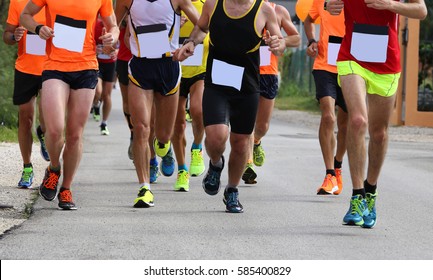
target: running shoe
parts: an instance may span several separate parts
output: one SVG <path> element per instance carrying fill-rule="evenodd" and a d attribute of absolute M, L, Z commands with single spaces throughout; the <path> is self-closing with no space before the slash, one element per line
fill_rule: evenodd
<path fill-rule="evenodd" d="M 33 181 L 34 177 L 33 168 L 31 167 L 25 167 L 22 172 L 22 175 L 20 180 L 18 183 L 18 188 L 31 188 Z"/>
<path fill-rule="evenodd" d="M 167 153 L 163 158 L 162 156 L 161 164 L 160 168 L 163 175 L 168 177 L 172 175 L 174 173 L 175 167 L 175 158 L 174 160 L 172 149 L 169 149 L 169 151 Z"/>
<path fill-rule="evenodd" d="M 230 189 L 224 191 L 224 196 L 223 201 L 226 206 L 226 212 L 233 213 L 242 213 L 243 211 L 243 207 L 238 198 L 239 194 L 238 190 L 230 188 Z"/>
<path fill-rule="evenodd" d="M 187 122 L 191 123 L 192 122 L 192 118 L 188 109 L 187 109 L 185 114 L 185 118 Z"/>
<path fill-rule="evenodd" d="M 368 207 L 366 200 L 360 195 L 356 195 L 351 197 L 350 204 L 348 211 L 344 217 L 343 220 L 343 225 L 357 225 L 361 226 L 365 223 L 363 217 L 367 216 L 369 214 Z"/>
<path fill-rule="evenodd" d="M 171 142 L 169 141 L 168 143 L 164 144 L 160 143 L 155 137 L 153 144 L 155 152 L 158 156 L 162 158 L 163 157 L 169 152 L 171 146 Z"/>
<path fill-rule="evenodd" d="M 332 174 L 327 174 L 324 179 L 323 183 L 322 184 L 318 189 L 317 191 L 317 195 L 327 195 L 332 194 L 337 191 L 338 191 L 338 185 L 336 177 L 331 175 Z"/>
<path fill-rule="evenodd" d="M 105 124 L 103 123 L 100 125 L 101 135 L 106 135 L 107 137 L 110 133 L 108 129 L 108 126 Z"/>
<path fill-rule="evenodd" d="M 154 164 L 150 163 L 149 165 L 150 169 L 150 177 L 149 179 L 151 184 L 157 182 L 157 179 L 159 175 L 159 170 L 158 163 Z"/>
<path fill-rule="evenodd" d="M 371 193 L 366 193 L 366 199 L 365 197 L 366 202 L 369 212 L 367 215 L 363 216 L 364 223 L 362 226 L 362 227 L 367 228 L 371 228 L 375 226 L 376 222 L 376 211 L 375 204 L 377 197 L 377 192 L 373 194 Z"/>
<path fill-rule="evenodd" d="M 101 121 L 100 120 L 100 107 L 98 107 L 94 106 L 93 109 L 93 119 L 97 122 Z"/>
<path fill-rule="evenodd" d="M 256 166 L 261 166 L 264 164 L 265 160 L 265 153 L 260 141 L 260 143 L 258 144 L 254 144 L 253 153 L 253 161 Z"/>
<path fill-rule="evenodd" d="M 50 158 L 48 152 L 46 148 L 45 139 L 44 135 L 40 126 L 38 126 L 37 130 L 36 128 L 36 133 L 41 147 L 40 151 L 42 156 L 45 161 L 50 161 Z"/>
<path fill-rule="evenodd" d="M 196 177 L 194 176 L 199 176 L 204 173 L 205 169 L 205 167 L 202 150 L 200 149 L 192 149 L 191 151 L 191 155 L 190 172 L 191 176 Z"/>
<path fill-rule="evenodd" d="M 128 156 L 130 160 L 133 160 L 133 141 L 134 140 L 130 139 L 130 143 L 128 149 Z"/>
<path fill-rule="evenodd" d="M 336 176 L 335 175 L 337 182 L 338 190 L 334 191 L 333 194 L 335 195 L 339 195 L 341 192 L 343 188 L 343 182 L 342 173 L 342 169 L 340 168 L 335 168 L 335 172 Z"/>
<path fill-rule="evenodd" d="M 189 175 L 188 171 L 184 170 L 179 170 L 178 173 L 176 182 L 174 186 L 174 190 L 177 191 L 183 191 L 188 192 L 189 190 Z"/>
<path fill-rule="evenodd" d="M 144 186 L 139 190 L 139 192 L 136 199 L 135 197 L 134 204 L 134 208 L 146 208 L 153 207 L 154 205 L 154 197 L 152 192 Z"/>
<path fill-rule="evenodd" d="M 40 195 L 47 201 L 51 201 L 55 199 L 57 192 L 57 187 L 59 179 L 61 172 L 59 171 L 51 171 L 49 167 L 48 166 L 45 172 L 45 176 L 39 188 Z"/>
<path fill-rule="evenodd" d="M 212 165 L 211 160 L 209 163 L 209 168 L 207 173 L 202 182 L 202 186 L 205 192 L 210 195 L 215 195 L 219 192 L 220 186 L 220 181 L 221 173 L 224 167 L 224 156 L 222 156 L 222 163 L 223 163 L 221 168 L 216 167 Z"/>
<path fill-rule="evenodd" d="M 72 194 L 70 190 L 69 189 L 61 188 L 60 189 L 58 196 L 59 203 L 58 204 L 59 208 L 63 209 L 64 210 L 77 210 L 77 208 L 75 204 L 72 199 Z"/>
<path fill-rule="evenodd" d="M 247 163 L 246 167 L 242 176 L 242 180 L 246 183 L 244 184 L 255 184 L 258 182 L 255 180 L 257 177 L 257 175 L 253 167 L 253 164 L 251 163 Z"/>

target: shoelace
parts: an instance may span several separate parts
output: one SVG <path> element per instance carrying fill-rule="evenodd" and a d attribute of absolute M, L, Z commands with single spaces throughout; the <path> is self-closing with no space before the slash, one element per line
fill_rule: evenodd
<path fill-rule="evenodd" d="M 179 172 L 178 175 L 177 179 L 182 183 L 186 183 L 189 177 L 189 173 L 186 171 L 181 171 L 183 172 Z"/>
<path fill-rule="evenodd" d="M 371 211 L 373 208 L 375 204 L 375 199 L 374 197 L 370 197 L 366 199 L 367 203 L 368 210 Z"/>
<path fill-rule="evenodd" d="M 203 160 L 202 151 L 201 151 L 197 149 L 193 149 L 195 150 L 192 150 L 191 163 L 193 165 L 200 165 Z"/>
<path fill-rule="evenodd" d="M 228 194 L 227 205 L 230 206 L 238 206 L 238 192 L 233 192 Z"/>
<path fill-rule="evenodd" d="M 25 171 L 25 169 L 22 173 L 22 181 L 30 181 L 30 179 L 32 175 L 32 171 Z"/>
<path fill-rule="evenodd" d="M 72 195 L 70 191 L 71 190 L 64 190 L 59 193 L 59 200 L 62 202 L 72 202 Z"/>
<path fill-rule="evenodd" d="M 358 213 L 358 214 L 362 215 L 363 211 L 362 208 L 363 208 L 362 204 L 362 200 L 357 198 L 358 199 L 352 199 L 351 202 L 351 213 L 354 214 Z"/>
<path fill-rule="evenodd" d="M 209 177 L 209 183 L 212 185 L 217 185 L 219 182 L 219 176 L 218 172 L 211 169 L 209 169 L 209 174 L 208 179 Z"/>
<path fill-rule="evenodd" d="M 168 154 L 162 158 L 163 164 L 166 165 L 172 165 L 174 163 L 174 159 L 170 153 L 166 153 Z"/>
<path fill-rule="evenodd" d="M 59 175 L 56 174 L 56 173 L 48 171 L 49 173 L 48 177 L 44 182 L 44 187 L 50 189 L 54 190 L 56 188 L 58 181 Z"/>

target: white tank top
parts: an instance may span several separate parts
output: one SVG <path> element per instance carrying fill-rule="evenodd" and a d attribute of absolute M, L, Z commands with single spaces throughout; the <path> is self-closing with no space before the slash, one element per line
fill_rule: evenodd
<path fill-rule="evenodd" d="M 170 0 L 133 0 L 130 9 L 129 21 L 130 21 L 129 27 L 131 35 L 130 40 L 131 53 L 136 57 L 145 58 L 159 58 L 172 56 L 171 52 L 175 51 L 178 47 L 179 34 L 180 30 L 180 14 L 175 13 Z"/>

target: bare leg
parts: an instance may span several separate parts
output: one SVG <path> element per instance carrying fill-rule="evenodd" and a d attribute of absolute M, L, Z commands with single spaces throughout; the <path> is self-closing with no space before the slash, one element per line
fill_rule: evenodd
<path fill-rule="evenodd" d="M 19 115 L 18 136 L 18 140 L 21 153 L 24 164 L 31 164 L 32 143 L 33 145 L 32 132 L 33 120 L 34 116 L 35 96 L 30 101 L 26 103 L 19 106 Z"/>

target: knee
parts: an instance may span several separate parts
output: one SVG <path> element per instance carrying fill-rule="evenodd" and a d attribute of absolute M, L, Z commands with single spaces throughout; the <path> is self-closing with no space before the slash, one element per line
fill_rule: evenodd
<path fill-rule="evenodd" d="M 322 115 L 321 120 L 321 125 L 329 128 L 333 128 L 335 124 L 336 119 L 334 114 L 329 112 Z"/>
<path fill-rule="evenodd" d="M 249 141 L 249 137 L 238 137 L 234 138 L 234 136 L 231 140 L 231 150 L 235 153 L 242 154 L 247 153 L 250 146 Z"/>
<path fill-rule="evenodd" d="M 174 127 L 174 132 L 172 138 L 174 139 L 178 139 L 183 138 L 183 137 L 185 133 L 186 125 L 185 120 L 176 120 Z"/>
<path fill-rule="evenodd" d="M 19 116 L 19 126 L 24 129 L 29 130 L 32 128 L 33 122 L 33 114 L 32 112 L 20 111 Z"/>
<path fill-rule="evenodd" d="M 370 141 L 372 141 L 377 144 L 382 145 L 386 143 L 388 137 L 387 128 L 383 128 L 379 129 L 376 129 L 370 130 L 369 135 L 370 133 Z"/>
<path fill-rule="evenodd" d="M 150 134 L 150 130 L 151 130 L 149 125 L 144 123 L 138 122 L 140 123 L 134 123 L 134 128 L 133 126 L 134 132 L 134 137 L 148 139 Z"/>
<path fill-rule="evenodd" d="M 202 111 L 202 106 L 194 106 L 190 108 L 190 110 L 191 116 L 193 120 L 198 121 L 202 120 L 203 116 L 201 115 L 203 114 Z"/>
<path fill-rule="evenodd" d="M 357 115 L 352 117 L 351 117 L 349 121 L 350 128 L 354 131 L 361 133 L 365 133 L 368 125 L 368 122 L 367 118 L 361 115 Z"/>

